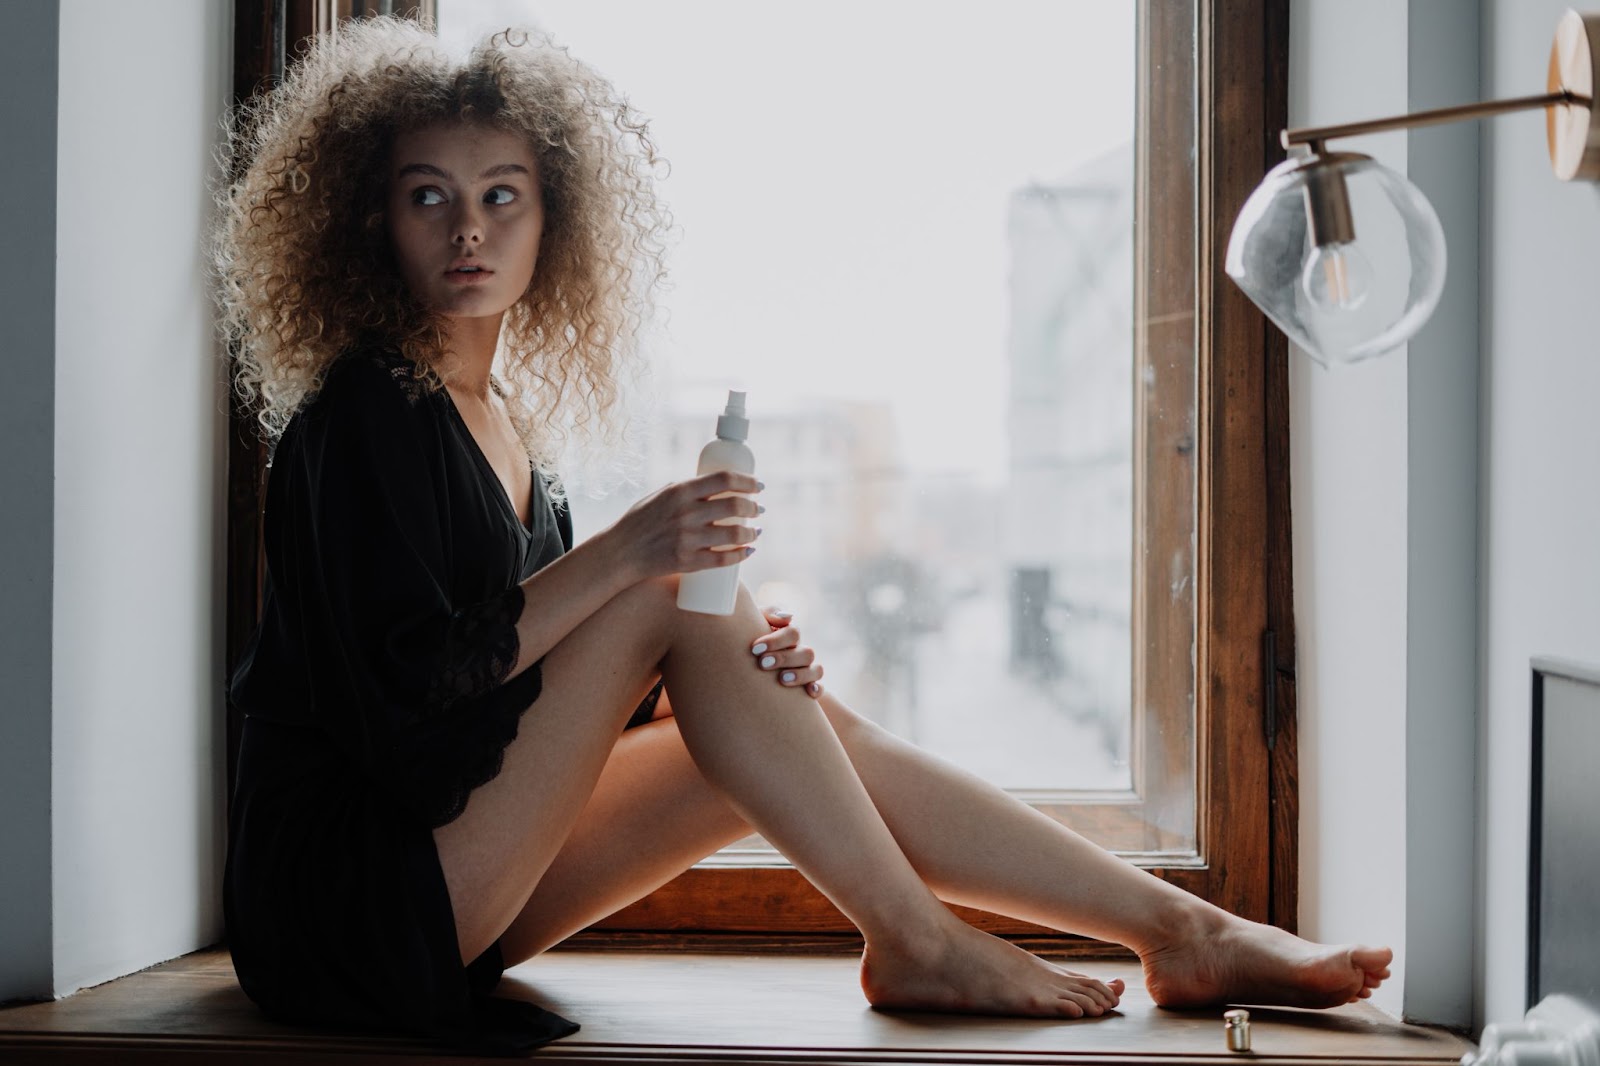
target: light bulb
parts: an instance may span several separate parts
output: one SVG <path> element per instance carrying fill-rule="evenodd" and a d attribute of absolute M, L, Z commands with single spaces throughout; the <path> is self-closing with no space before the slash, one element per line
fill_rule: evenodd
<path fill-rule="evenodd" d="M 1374 272 L 1371 263 L 1354 242 L 1311 247 L 1301 274 L 1301 284 L 1310 301 L 1323 312 L 1333 313 L 1353 310 L 1362 306 L 1371 290 Z"/>
<path fill-rule="evenodd" d="M 1335 153 L 1287 160 L 1273 169 L 1242 207 L 1224 258 L 1227 272 L 1247 295 L 1298 345 L 1323 365 L 1357 362 L 1402 346 L 1428 318 L 1442 294 L 1446 263 L 1443 231 L 1433 210 L 1419 191 L 1401 176 L 1363 156 Z"/>

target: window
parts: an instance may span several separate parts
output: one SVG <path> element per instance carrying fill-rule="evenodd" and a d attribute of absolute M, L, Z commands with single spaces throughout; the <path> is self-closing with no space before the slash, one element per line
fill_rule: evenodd
<path fill-rule="evenodd" d="M 1143 0 L 1122 32 L 1136 61 L 1127 119 L 1132 144 L 1057 180 L 1018 184 L 1010 198 L 1013 332 L 1054 327 L 1049 344 L 1071 346 L 1050 316 L 1070 315 L 1069 329 L 1122 339 L 1121 369 L 1099 365 L 1113 399 L 1074 407 L 1072 418 L 1090 430 L 1063 443 L 1059 353 L 1013 341 L 1007 352 L 1012 390 L 997 406 L 1011 431 L 999 466 L 1012 480 L 898 460 L 883 438 L 883 397 L 826 398 L 804 410 L 766 411 L 752 395 L 757 459 L 789 454 L 792 470 L 763 469 L 772 512 L 869 511 L 859 501 L 893 494 L 877 518 L 880 551 L 859 553 L 830 569 L 852 578 L 833 589 L 806 589 L 799 576 L 826 570 L 797 547 L 791 569 L 775 551 L 745 574 L 769 598 L 795 599 L 832 678 L 855 704 L 861 684 L 876 684 L 901 726 L 934 701 L 904 685 L 918 674 L 916 645 L 954 622 L 1002 637 L 991 650 L 996 676 L 1022 677 L 1013 691 L 1098 712 L 1103 756 L 1073 778 L 1001 780 L 1050 813 L 1167 878 L 1248 916 L 1293 926 L 1295 841 L 1292 620 L 1289 595 L 1285 374 L 1281 341 L 1220 274 L 1220 242 L 1246 193 L 1273 159 L 1272 135 L 1282 126 L 1286 8 L 1280 2 L 1224 5 L 1211 0 Z M 752 841 L 602 923 L 610 931 L 850 932 L 833 907 Z M 1060 468 L 1042 482 L 1033 473 L 1122 440 L 1126 474 L 1089 468 L 1096 504 L 1122 519 L 1120 539 L 1102 522 L 1075 555 L 1056 544 L 973 550 L 926 505 L 929 497 L 966 499 L 965 517 L 1019 514 L 1048 529 L 1050 514 L 1026 506 L 1063 488 Z M 230 655 L 254 618 L 256 475 L 240 451 L 230 534 L 236 557 Z M 714 382 L 662 425 L 659 481 L 687 475 L 726 382 Z M 1060 253 L 1100 285 L 1024 294 L 1029 266 Z M 889 549 L 912 525 L 937 542 L 923 561 Z M 1064 678 L 1062 647 L 1109 668 Z M 1018 936 L 1047 932 L 1006 919 L 969 915 L 986 928 Z M 791 532 L 790 545 L 816 545 L 830 537 L 829 524 Z M 324 6 L 290 2 L 290 23 L 307 27 Z M 861 639 L 835 654 L 820 634 L 854 630 Z M 962 553 L 1000 556 L 1004 566 L 959 566 Z M 1115 85 L 1083 107 L 1114 110 Z M 885 646 L 881 637 L 921 629 L 925 636 Z M 1073 255 L 1083 248 L 1110 249 L 1110 262 Z M 240 16 L 241 55 L 257 21 Z M 447 34 L 457 0 L 440 0 Z M 646 86 L 623 83 L 640 102 L 651 99 Z M 502 2 L 492 12 L 503 21 L 520 17 Z M 831 9 L 818 3 L 808 13 L 825 23 Z M 906 158 L 936 161 L 923 144 Z M 1119 320 L 1117 278 L 1127 278 Z M 1264 725 L 1266 710 L 1276 710 L 1282 725 Z M 855 488 L 838 473 L 856 467 Z M 1070 681 L 1088 692 L 1064 696 Z"/>

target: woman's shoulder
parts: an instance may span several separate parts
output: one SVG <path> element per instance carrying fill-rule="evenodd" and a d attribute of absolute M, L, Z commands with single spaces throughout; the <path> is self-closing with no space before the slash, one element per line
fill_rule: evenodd
<path fill-rule="evenodd" d="M 345 351 L 324 371 L 319 388 L 296 413 L 284 435 L 331 442 L 345 440 L 370 444 L 400 436 L 412 438 L 435 435 L 440 414 L 437 399 L 431 399 L 427 383 L 416 376 L 415 364 L 390 349 L 368 348 Z"/>
<path fill-rule="evenodd" d="M 354 394 L 366 396 L 376 395 L 390 400 L 403 399 L 408 407 L 421 406 L 429 397 L 428 383 L 418 376 L 416 364 L 392 349 L 377 347 L 350 349 L 337 357 L 324 373 L 322 385 L 314 401 L 329 397 L 335 400 Z"/>

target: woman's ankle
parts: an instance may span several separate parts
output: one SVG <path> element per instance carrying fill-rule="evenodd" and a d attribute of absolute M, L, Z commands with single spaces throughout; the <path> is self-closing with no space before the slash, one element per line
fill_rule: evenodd
<path fill-rule="evenodd" d="M 935 899 L 935 908 L 909 913 L 903 909 L 887 920 L 862 928 L 867 954 L 892 957 L 911 962 L 933 965 L 944 956 L 950 943 L 959 931 L 951 928 L 962 921 Z"/>
<path fill-rule="evenodd" d="M 1174 896 L 1139 934 L 1128 939 L 1126 945 L 1142 958 L 1150 954 L 1178 950 L 1220 933 L 1232 918 L 1228 913 L 1197 897 L 1182 892 L 1181 898 Z"/>

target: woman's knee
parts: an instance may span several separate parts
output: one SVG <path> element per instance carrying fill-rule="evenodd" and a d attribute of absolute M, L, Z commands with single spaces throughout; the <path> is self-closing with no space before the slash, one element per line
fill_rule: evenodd
<path fill-rule="evenodd" d="M 677 574 L 642 580 L 634 584 L 615 596 L 588 620 L 588 624 L 605 633 L 615 635 L 619 626 L 638 630 L 648 635 L 651 643 L 661 643 L 669 638 L 677 592 Z"/>
<path fill-rule="evenodd" d="M 831 693 L 826 692 L 817 700 L 834 731 L 848 748 L 857 743 L 871 742 L 888 735 L 880 726 L 856 713 Z"/>
<path fill-rule="evenodd" d="M 680 609 L 677 602 L 681 574 L 667 574 L 638 582 L 619 594 L 591 619 L 601 632 L 614 632 L 619 624 L 649 635 L 647 641 L 654 656 L 651 663 L 660 663 L 681 637 L 698 643 L 707 640 L 720 642 L 725 633 L 731 641 L 735 630 L 741 640 L 748 629 L 752 635 L 765 629 L 756 620 L 761 616 L 749 592 L 741 582 L 739 589 L 739 601 L 731 614 L 725 616 L 711 615 Z"/>

